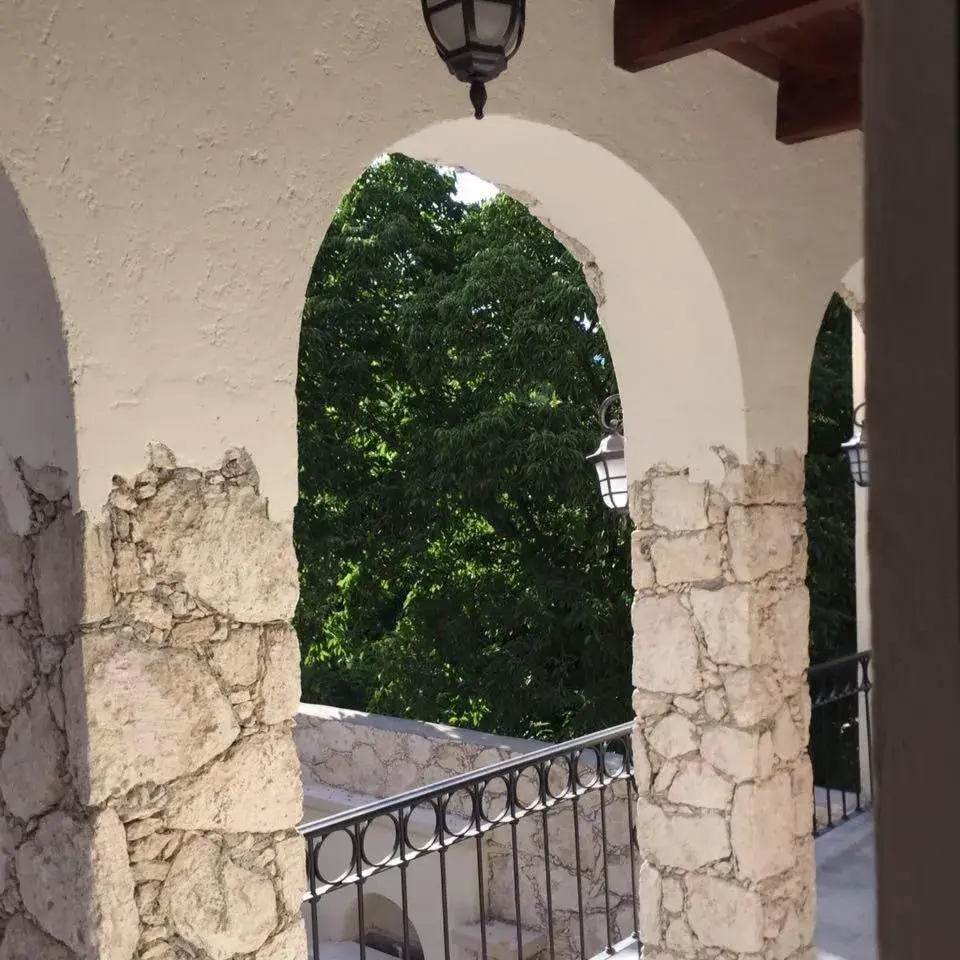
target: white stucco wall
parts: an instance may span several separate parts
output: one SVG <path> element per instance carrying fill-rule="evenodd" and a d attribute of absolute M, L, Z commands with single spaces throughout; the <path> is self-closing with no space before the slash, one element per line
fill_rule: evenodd
<path fill-rule="evenodd" d="M 430 45 L 417 5 L 375 0 L 338 4 L 293 0 L 242 5 L 171 0 L 163 5 L 92 0 L 83 5 L 7 4 L 0 8 L 0 163 L 14 183 L 47 256 L 63 312 L 75 389 L 81 506 L 100 507 L 113 474 L 133 475 L 143 465 L 145 443 L 162 439 L 185 463 L 214 464 L 227 446 L 245 445 L 257 463 L 273 517 L 288 521 L 296 498 L 295 381 L 299 314 L 311 262 L 340 195 L 375 156 L 399 143 L 419 154 L 456 163 L 540 202 L 542 215 L 596 256 L 609 302 L 604 319 L 625 394 L 633 473 L 662 457 L 704 461 L 703 442 L 760 450 L 804 445 L 807 375 L 824 300 L 861 251 L 861 140 L 855 133 L 788 148 L 774 140 L 775 86 L 716 53 L 640 74 L 619 73 L 612 65 L 612 3 L 545 0 L 529 4 L 527 40 L 507 74 L 491 86 L 489 109 L 568 131 L 595 148 L 492 118 L 437 130 L 435 124 L 469 116 L 466 90 L 449 76 Z M 657 388 L 667 392 L 655 411 L 640 405 Z M 731 339 L 739 351 L 741 385 L 731 361 Z M 0 435 L 13 431 L 6 401 Z"/>

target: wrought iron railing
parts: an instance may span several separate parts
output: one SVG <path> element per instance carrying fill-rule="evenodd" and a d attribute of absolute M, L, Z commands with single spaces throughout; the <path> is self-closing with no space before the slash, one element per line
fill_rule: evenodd
<path fill-rule="evenodd" d="M 818 835 L 870 808 L 873 797 L 873 762 L 871 712 L 871 654 L 869 650 L 809 667 L 808 673 L 811 701 L 810 750 L 814 784 L 814 834 Z"/>
<path fill-rule="evenodd" d="M 339 813 L 300 828 L 306 839 L 310 954 L 312 960 L 374 960 L 384 953 L 408 960 L 513 960 L 543 956 L 553 960 L 580 960 L 639 944 L 637 873 L 639 857 L 634 834 L 635 794 L 630 722 Z M 811 718 L 810 752 L 814 776 L 814 835 L 818 835 L 870 808 L 873 795 L 870 651 L 809 667 Z"/>
<path fill-rule="evenodd" d="M 314 959 L 355 957 L 366 960 L 372 950 L 411 959 L 425 956 L 487 960 L 526 960 L 543 954 L 553 960 L 609 954 L 630 943 L 638 943 L 637 854 L 634 843 L 635 793 L 631 745 L 632 722 L 337 814 L 303 827 L 307 851 L 310 956 Z"/>

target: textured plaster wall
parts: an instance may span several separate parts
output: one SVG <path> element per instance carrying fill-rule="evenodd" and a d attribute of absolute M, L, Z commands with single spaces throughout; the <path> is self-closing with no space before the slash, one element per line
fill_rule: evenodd
<path fill-rule="evenodd" d="M 308 811 L 331 806 L 332 791 L 352 794 L 352 804 L 366 799 L 386 797 L 532 752 L 545 744 L 536 741 L 502 738 L 466 730 L 301 703 L 294 735 L 300 759 Z M 556 957 L 564 960 L 581 956 L 573 805 L 568 801 L 552 809 L 547 823 Z M 607 941 L 599 792 L 592 792 L 577 800 L 586 957 L 601 953 Z M 626 785 L 622 781 L 605 788 L 608 871 L 614 943 L 634 931 Z M 544 833 L 540 815 L 519 821 L 517 843 L 520 878 L 520 911 L 526 951 L 537 939 L 545 949 L 548 924 Z M 475 852 L 471 841 L 451 848 L 447 871 L 451 900 L 452 957 L 467 959 L 477 953 L 477 945 L 465 946 L 461 935 L 465 927 L 480 921 Z M 510 828 L 501 826 L 484 835 L 486 918 L 492 923 L 516 923 Z M 435 856 L 424 859 L 409 880 L 413 919 L 429 960 L 443 956 L 442 925 L 435 904 L 440 872 Z M 322 899 L 318 914 L 321 940 L 354 939 L 358 933 L 344 922 L 355 898 L 350 890 Z M 382 876 L 376 891 L 400 903 L 399 877 L 395 872 Z M 567 777 L 567 765 L 558 761 L 548 771 L 550 790 L 559 796 Z M 485 808 L 494 815 L 503 805 L 503 792 L 495 779 L 484 795 Z M 531 803 L 537 794 L 523 774 L 517 791 L 521 803 Z M 581 777 L 583 783 L 592 782 L 596 756 L 585 752 Z M 434 831 L 425 810 L 416 844 L 424 845 Z M 334 860 L 324 866 L 330 876 L 340 875 L 344 865 Z M 470 815 L 455 793 L 450 805 L 460 815 Z M 375 847 L 377 860 L 390 848 Z"/>
<path fill-rule="evenodd" d="M 450 78 L 430 47 L 417 5 L 375 0 L 335 4 L 300 0 L 242 5 L 175 0 L 161 5 L 92 0 L 82 5 L 6 4 L 0 10 L 0 160 L 15 185 L 50 263 L 69 341 L 70 376 L 76 384 L 80 506 L 99 508 L 114 476 L 138 471 L 147 441 L 163 439 L 190 465 L 214 463 L 224 448 L 244 445 L 261 465 L 263 490 L 276 520 L 289 521 L 296 494 L 294 382 L 299 312 L 312 258 L 340 196 L 373 157 L 402 140 L 413 153 L 459 162 L 525 196 L 544 194 L 542 213 L 569 238 L 610 236 L 593 251 L 611 304 L 604 318 L 617 365 L 637 372 L 638 382 L 627 382 L 634 471 L 677 456 L 677 425 L 639 407 L 644 376 L 666 386 L 679 425 L 709 424 L 709 442 L 769 451 L 781 444 L 803 445 L 808 365 L 824 300 L 860 252 L 861 137 L 853 133 L 791 148 L 774 140 L 775 85 L 714 53 L 634 76 L 611 66 L 612 4 L 573 0 L 533 1 L 524 49 L 491 91 L 490 112 L 548 124 L 592 143 L 637 172 L 636 189 L 622 189 L 579 153 L 514 141 L 518 127 L 492 121 L 415 137 L 441 122 L 469 115 L 464 88 Z M 686 223 L 716 274 L 713 283 L 677 216 Z M 669 307 L 671 295 L 686 303 L 682 325 Z M 695 348 L 698 343 L 719 346 L 715 363 Z M 740 355 L 740 378 L 730 359 L 731 332 Z M 527 152 L 522 165 L 499 162 L 513 151 Z M 741 390 L 746 421 L 734 414 Z M 4 402 L 0 422 L 16 416 Z"/>

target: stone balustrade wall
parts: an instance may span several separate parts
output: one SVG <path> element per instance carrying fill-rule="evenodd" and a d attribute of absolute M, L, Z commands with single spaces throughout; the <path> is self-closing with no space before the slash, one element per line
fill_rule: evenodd
<path fill-rule="evenodd" d="M 294 734 L 300 757 L 307 796 L 325 787 L 369 797 L 383 798 L 529 753 L 546 745 L 541 742 L 498 737 L 484 733 L 322 706 L 301 705 Z M 572 805 L 568 800 L 554 807 L 548 818 L 552 905 L 556 955 L 559 960 L 581 956 L 577 868 Z M 607 945 L 599 793 L 588 793 L 578 801 L 580 841 L 580 869 L 586 956 L 597 954 Z M 630 934 L 634 927 L 630 872 L 629 831 L 626 784 L 618 782 L 606 789 L 607 862 L 614 943 Z M 521 820 L 517 832 L 517 850 L 520 875 L 520 910 L 523 927 L 547 935 L 548 917 L 542 817 L 538 813 Z M 485 835 L 487 911 L 490 919 L 515 922 L 512 837 L 507 825 Z M 495 780 L 486 794 L 485 811 L 502 811 L 505 788 Z M 567 776 L 566 763 L 559 761 L 550 770 L 550 788 L 559 794 Z M 448 871 L 448 883 L 476 887 L 476 874 L 458 875 Z M 535 795 L 535 784 L 522 775 L 518 791 L 522 802 Z M 450 806 L 462 815 L 469 812 L 456 796 Z M 584 759 L 586 771 L 592 759 L 588 754 Z M 583 772 L 586 783 L 592 774 Z"/>

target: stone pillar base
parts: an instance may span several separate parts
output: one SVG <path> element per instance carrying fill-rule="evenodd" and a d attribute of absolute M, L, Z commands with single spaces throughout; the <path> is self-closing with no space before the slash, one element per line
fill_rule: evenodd
<path fill-rule="evenodd" d="M 641 872 L 642 936 L 646 960 L 699 960 L 740 957 L 756 960 L 803 960 L 812 955 L 815 875 L 812 834 L 812 776 L 806 751 L 810 707 L 806 680 L 809 603 L 805 587 L 806 551 L 803 500 L 803 464 L 800 455 L 779 453 L 774 460 L 761 459 L 745 468 L 727 457 L 725 481 L 718 487 L 693 482 L 682 472 L 654 469 L 632 491 L 634 583 L 636 758 L 638 790 L 637 836 L 644 863 Z"/>
<path fill-rule="evenodd" d="M 130 482 L 117 478 L 102 525 L 72 513 L 63 478 L 21 470 L 32 508 L 31 527 L 23 537 L 0 531 L 0 884 L 0 960 L 180 960 L 184 958 L 282 960 L 306 954 L 300 910 L 305 878 L 303 845 L 295 830 L 302 813 L 300 770 L 291 730 L 299 699 L 299 647 L 289 621 L 297 601 L 297 575 L 291 535 L 269 520 L 253 466 L 242 450 L 229 453 L 218 470 L 178 469 L 169 451 L 156 446 L 148 469 Z"/>

